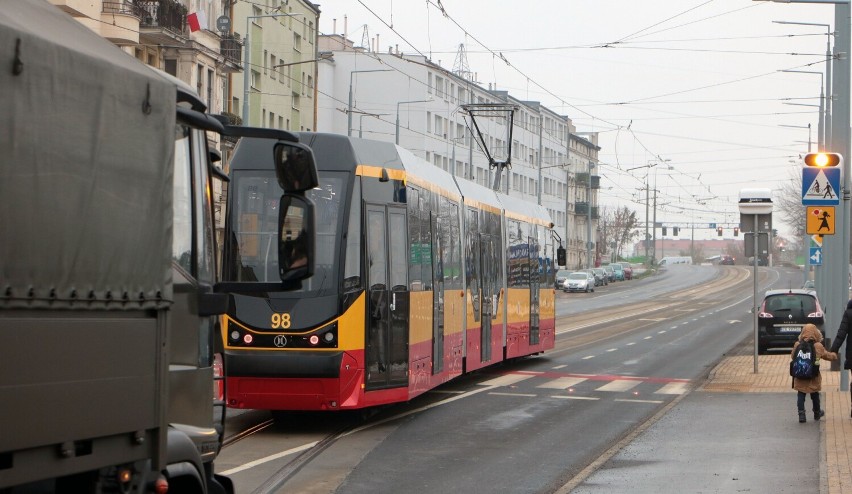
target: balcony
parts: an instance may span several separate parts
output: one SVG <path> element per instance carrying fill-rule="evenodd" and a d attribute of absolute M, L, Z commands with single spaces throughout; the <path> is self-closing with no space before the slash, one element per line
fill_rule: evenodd
<path fill-rule="evenodd" d="M 233 34 L 223 34 L 220 43 L 220 51 L 227 61 L 238 65 L 241 64 L 241 57 L 243 50 L 243 44 L 239 34 L 231 35 Z"/>
<path fill-rule="evenodd" d="M 140 34 L 147 39 L 155 43 L 169 43 L 177 40 L 184 41 L 189 35 L 186 23 L 187 8 L 175 0 L 135 0 L 135 4 L 143 10 L 140 26 Z"/>
<path fill-rule="evenodd" d="M 576 215 L 587 217 L 589 212 L 587 202 L 577 202 L 575 205 L 575 209 L 574 211 Z M 592 206 L 591 211 L 591 215 L 593 220 L 599 219 L 599 208 L 596 206 Z"/>
<path fill-rule="evenodd" d="M 139 43 L 139 32 L 140 20 L 144 14 L 143 10 L 131 1 L 104 1 L 102 4 L 102 11 L 100 16 L 101 24 L 99 27 L 99 31 L 102 36 L 117 45 L 135 44 Z"/>
<path fill-rule="evenodd" d="M 576 173 L 575 177 L 577 185 L 581 187 L 586 186 L 589 182 L 589 174 L 585 172 L 581 173 Z M 600 176 L 592 175 L 591 178 L 591 189 L 600 189 Z"/>

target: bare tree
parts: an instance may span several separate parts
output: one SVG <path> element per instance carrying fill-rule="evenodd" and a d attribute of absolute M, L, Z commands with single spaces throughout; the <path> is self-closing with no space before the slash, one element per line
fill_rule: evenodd
<path fill-rule="evenodd" d="M 604 209 L 602 217 L 603 221 L 600 230 L 598 244 L 601 249 L 598 253 L 602 253 L 604 248 L 607 248 L 614 244 L 616 257 L 620 258 L 624 246 L 632 242 L 633 239 L 639 235 L 638 224 L 637 213 L 624 206 L 613 209 Z"/>
<path fill-rule="evenodd" d="M 794 239 L 801 239 L 805 236 L 806 226 L 806 208 L 801 203 L 802 174 L 799 168 L 789 171 L 790 180 L 784 181 L 774 198 L 774 211 L 780 212 L 780 218 L 791 227 Z"/>

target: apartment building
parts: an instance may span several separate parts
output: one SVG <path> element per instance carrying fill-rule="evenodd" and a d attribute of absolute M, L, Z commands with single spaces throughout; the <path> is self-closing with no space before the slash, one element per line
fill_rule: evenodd
<path fill-rule="evenodd" d="M 397 143 L 425 160 L 459 177 L 491 187 L 494 183 L 496 169 L 490 167 L 488 157 L 472 138 L 473 124 L 461 109 L 464 104 L 506 105 L 515 109 L 511 137 L 508 132 L 508 121 L 504 116 L 494 115 L 477 120 L 489 153 L 499 161 L 511 155 L 511 168 L 502 172 L 499 188 L 510 195 L 541 204 L 548 209 L 568 254 L 568 268 L 585 266 L 587 242 L 597 237 L 599 175 L 597 167 L 591 167 L 591 181 L 589 163 L 598 163 L 597 135 L 579 136 L 570 118 L 559 114 L 534 101 L 523 101 L 504 91 L 483 87 L 419 55 L 408 55 L 395 52 L 378 53 L 364 47 L 357 47 L 343 35 L 320 36 L 320 54 L 324 59 L 319 62 L 317 130 Z"/>
<path fill-rule="evenodd" d="M 317 5 L 303 0 L 260 0 L 252 2 L 237 2 L 232 4 L 233 32 L 249 47 L 245 62 L 246 70 L 240 77 L 233 77 L 230 111 L 245 120 L 247 125 L 296 131 L 315 131 L 316 111 L 317 49 L 318 24 L 320 11 Z"/>

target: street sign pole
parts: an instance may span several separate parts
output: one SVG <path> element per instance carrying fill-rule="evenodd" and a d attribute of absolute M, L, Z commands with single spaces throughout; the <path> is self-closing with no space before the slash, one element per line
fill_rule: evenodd
<path fill-rule="evenodd" d="M 759 311 L 758 296 L 758 270 L 759 248 L 759 223 L 758 214 L 754 214 L 754 226 L 755 224 L 753 239 L 754 237 L 753 277 L 753 319 L 754 345 L 754 373 L 758 374 L 758 344 L 759 339 L 758 323 L 759 325 L 758 316 Z"/>

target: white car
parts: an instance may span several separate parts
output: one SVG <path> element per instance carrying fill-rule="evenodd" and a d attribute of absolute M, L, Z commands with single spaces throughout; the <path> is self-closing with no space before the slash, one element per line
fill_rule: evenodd
<path fill-rule="evenodd" d="M 575 292 L 579 291 L 588 292 L 594 292 L 594 287 L 595 283 L 593 273 L 579 271 L 577 272 L 573 272 L 569 274 L 563 285 L 563 291 L 568 292 Z"/>

